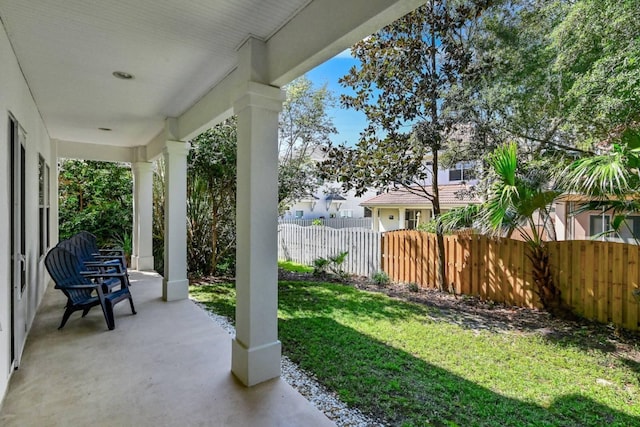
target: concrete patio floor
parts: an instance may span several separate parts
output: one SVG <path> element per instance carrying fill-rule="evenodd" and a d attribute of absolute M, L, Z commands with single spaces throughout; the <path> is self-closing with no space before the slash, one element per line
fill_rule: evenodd
<path fill-rule="evenodd" d="M 63 330 L 57 331 L 65 302 L 65 295 L 49 286 L 26 344 L 20 368 L 12 377 L 0 413 L 0 425 L 5 426 L 282 426 L 334 426 L 332 422 L 283 380 L 276 379 L 251 388 L 244 387 L 230 374 L 231 342 L 229 335 L 218 326 L 199 308 L 189 300 L 166 302 L 161 301 L 161 277 L 154 273 L 131 272 L 131 290 L 138 315 L 132 316 L 127 301 L 120 302 L 115 309 L 116 330 L 108 331 L 100 307 L 94 307 L 84 320 L 79 312 L 74 313 Z"/>

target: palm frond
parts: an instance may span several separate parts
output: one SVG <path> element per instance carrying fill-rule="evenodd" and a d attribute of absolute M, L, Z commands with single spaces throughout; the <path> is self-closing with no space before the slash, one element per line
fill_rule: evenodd
<path fill-rule="evenodd" d="M 596 197 L 601 196 L 623 195 L 631 191 L 636 191 L 637 187 L 633 188 L 632 183 L 637 180 L 631 174 L 629 169 L 625 167 L 625 155 L 620 152 L 614 152 L 605 155 L 583 158 L 575 161 L 565 172 L 562 184 L 567 191 Z"/>
<path fill-rule="evenodd" d="M 488 162 L 500 180 L 502 180 L 507 186 L 515 186 L 517 165 L 517 146 L 514 142 L 498 147 L 493 153 L 488 156 Z"/>
<path fill-rule="evenodd" d="M 456 208 L 444 213 L 437 218 L 438 224 L 444 233 L 449 233 L 463 229 L 473 228 L 476 221 L 477 221 L 480 210 L 480 205 L 471 204 L 464 207 Z"/>

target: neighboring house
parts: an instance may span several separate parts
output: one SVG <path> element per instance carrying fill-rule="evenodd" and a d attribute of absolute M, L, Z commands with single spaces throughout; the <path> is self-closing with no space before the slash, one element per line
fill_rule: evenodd
<path fill-rule="evenodd" d="M 306 219 L 329 218 L 360 218 L 371 217 L 371 211 L 367 208 L 361 205 L 362 201 L 366 200 L 377 194 L 372 190 L 368 191 L 363 195 L 357 198 L 354 191 L 349 191 L 345 193 L 339 193 L 335 191 L 336 185 L 325 185 L 318 189 L 315 194 L 299 201 L 284 212 L 283 219 Z"/>
<path fill-rule="evenodd" d="M 377 231 L 388 231 L 400 229 L 415 229 L 419 224 L 429 221 L 433 216 L 433 208 L 431 202 L 426 198 L 405 189 L 399 189 L 380 194 L 361 203 L 363 207 L 371 209 L 373 221 L 373 229 Z M 461 162 L 452 168 L 440 170 L 438 174 L 439 190 L 440 208 L 442 213 L 457 207 L 463 207 L 469 204 L 478 204 L 482 201 L 476 196 L 469 195 L 471 188 L 477 184 L 475 166 L 474 162 Z M 430 183 L 426 182 L 426 186 L 430 187 Z"/>
<path fill-rule="evenodd" d="M 381 194 L 363 202 L 362 206 L 371 209 L 373 220 L 373 230 L 378 231 L 388 231 L 406 229 L 411 230 L 417 228 L 421 224 L 430 220 L 433 216 L 433 207 L 428 199 L 412 193 L 405 189 L 400 189 Z M 469 188 L 463 184 L 449 184 L 439 186 L 440 200 L 440 210 L 445 212 L 454 208 L 466 206 L 470 204 L 482 203 L 477 197 L 470 198 L 466 197 L 461 199 L 457 194 Z"/>
<path fill-rule="evenodd" d="M 612 216 L 611 212 L 593 211 L 588 211 L 576 213 L 581 205 L 589 201 L 588 197 L 582 195 L 570 194 L 559 196 L 555 203 L 555 219 L 554 223 L 557 240 L 588 240 L 593 238 L 604 241 L 613 241 L 636 244 L 640 237 L 640 213 L 633 215 L 629 215 L 626 221 L 626 225 L 621 227 L 620 236 L 612 234 L 602 236 L 598 236 L 611 229 Z"/>
<path fill-rule="evenodd" d="M 373 229 L 377 231 L 390 231 L 400 229 L 416 229 L 419 224 L 429 221 L 433 216 L 433 208 L 431 202 L 426 198 L 412 193 L 405 189 L 400 189 L 384 193 L 365 201 L 362 205 L 372 210 L 373 224 Z M 482 201 L 476 197 L 466 197 L 460 198 L 459 194 L 470 188 L 464 184 L 448 184 L 439 186 L 440 207 L 442 212 L 472 204 L 478 204 Z"/>

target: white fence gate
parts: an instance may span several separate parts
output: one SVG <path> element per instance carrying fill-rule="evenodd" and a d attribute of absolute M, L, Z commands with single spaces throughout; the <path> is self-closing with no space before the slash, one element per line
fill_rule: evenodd
<path fill-rule="evenodd" d="M 313 261 L 321 257 L 326 258 L 347 250 L 348 255 L 341 268 L 348 273 L 365 276 L 370 276 L 381 269 L 380 261 L 381 255 L 381 233 L 366 229 L 358 228 L 349 228 L 337 229 L 321 226 L 314 226 L 304 227 L 292 224 L 278 224 L 278 259 L 290 261 L 306 265 L 313 265 Z"/>

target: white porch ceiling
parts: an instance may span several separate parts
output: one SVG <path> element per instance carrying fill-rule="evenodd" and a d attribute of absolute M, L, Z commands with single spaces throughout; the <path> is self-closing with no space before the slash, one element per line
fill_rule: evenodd
<path fill-rule="evenodd" d="M 237 67 L 237 48 L 252 35 L 266 42 L 274 41 L 268 52 L 272 83 L 279 84 L 307 71 L 378 28 L 421 4 L 418 0 L 132 0 L 0 0 L 0 17 L 51 137 L 58 140 L 130 147 L 147 144 L 165 128 L 165 118 L 187 116 L 183 122 L 193 127 L 181 133 L 186 134 L 204 124 L 201 111 L 189 111 Z M 112 77 L 113 71 L 126 71 L 136 77 L 126 82 Z M 101 131 L 97 128 L 111 128 L 111 132 Z"/>

